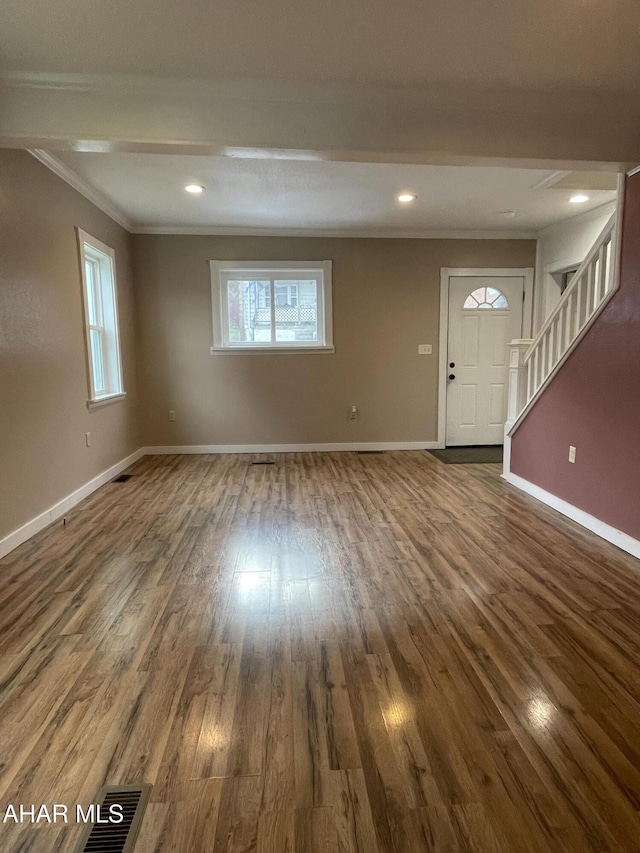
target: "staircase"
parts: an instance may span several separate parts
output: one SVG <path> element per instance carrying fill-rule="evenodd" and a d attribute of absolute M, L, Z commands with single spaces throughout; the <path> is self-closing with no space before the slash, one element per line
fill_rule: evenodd
<path fill-rule="evenodd" d="M 541 394 L 567 359 L 619 286 L 617 267 L 619 231 L 616 212 L 611 217 L 565 291 L 555 309 L 547 319 L 534 340 L 513 340 L 510 345 L 507 421 L 505 425 L 505 474 L 510 470 L 510 439 Z"/>

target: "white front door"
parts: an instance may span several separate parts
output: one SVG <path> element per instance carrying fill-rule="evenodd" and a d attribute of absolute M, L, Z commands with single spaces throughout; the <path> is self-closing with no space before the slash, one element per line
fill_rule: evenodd
<path fill-rule="evenodd" d="M 448 329 L 446 445 L 502 445 L 507 402 L 508 360 L 507 345 L 511 340 L 521 337 L 522 328 L 524 277 L 490 277 L 452 276 L 449 280 L 449 308 Z"/>

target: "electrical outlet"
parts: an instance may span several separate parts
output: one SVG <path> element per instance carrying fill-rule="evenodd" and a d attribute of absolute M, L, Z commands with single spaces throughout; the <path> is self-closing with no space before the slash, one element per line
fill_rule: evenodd
<path fill-rule="evenodd" d="M 571 463 L 575 463 L 576 461 L 576 447 L 574 446 L 570 446 L 569 449 L 569 462 Z"/>
<path fill-rule="evenodd" d="M 418 344 L 418 354 L 423 355 L 431 355 L 433 350 L 431 344 Z"/>
<path fill-rule="evenodd" d="M 352 405 L 350 409 L 350 419 L 353 420 L 358 418 L 358 409 L 356 405 Z"/>
<path fill-rule="evenodd" d="M 91 446 L 91 434 L 92 433 L 88 432 L 85 434 L 86 446 L 89 447 Z"/>
<path fill-rule="evenodd" d="M 176 414 L 175 410 L 169 410 L 168 415 L 168 420 L 173 423 L 176 419 Z"/>

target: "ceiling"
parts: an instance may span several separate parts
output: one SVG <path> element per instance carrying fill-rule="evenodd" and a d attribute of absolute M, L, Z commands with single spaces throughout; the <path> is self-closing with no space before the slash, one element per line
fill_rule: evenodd
<path fill-rule="evenodd" d="M 3 0 L 0 15 L 0 64 L 3 69 L 26 71 L 153 74 L 219 80 L 283 80 L 314 83 L 386 83 L 416 86 L 446 84 L 543 91 L 600 89 L 618 93 L 640 94 L 640 53 L 636 47 L 640 26 L 637 0 L 561 0 L 398 0 L 235 0 L 231 3 L 220 0 L 89 0 L 52 3 L 44 0 L 10 0 Z"/>
<path fill-rule="evenodd" d="M 562 168 L 627 168 L 640 160 L 640 68 L 638 0 L 408 0 L 135 0 L 28 0 L 3 0 L 0 7 L 0 146 L 156 153 L 222 154 L 227 146 L 318 151 L 327 159 L 359 162 L 472 163 L 518 159 L 522 165 Z"/>
<path fill-rule="evenodd" d="M 604 173 L 575 173 L 528 169 L 341 162 L 336 161 L 122 153 L 84 153 L 67 151 L 56 153 L 53 165 L 61 168 L 65 177 L 96 193 L 123 214 L 132 230 L 147 231 L 246 233 L 324 233 L 407 236 L 451 232 L 495 233 L 531 236 L 551 224 L 614 200 L 615 190 L 601 188 L 615 186 L 615 175 Z M 590 197 L 588 202 L 576 206 L 568 202 L 577 180 Z M 202 184 L 206 189 L 202 196 L 190 196 L 183 188 L 188 183 Z M 403 205 L 395 198 L 403 189 L 416 193 L 416 201 Z"/>

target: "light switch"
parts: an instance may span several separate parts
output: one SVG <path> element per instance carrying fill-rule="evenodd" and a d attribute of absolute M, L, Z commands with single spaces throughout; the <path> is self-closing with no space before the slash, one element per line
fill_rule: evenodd
<path fill-rule="evenodd" d="M 432 355 L 432 344 L 418 344 L 418 354 L 425 355 Z"/>

